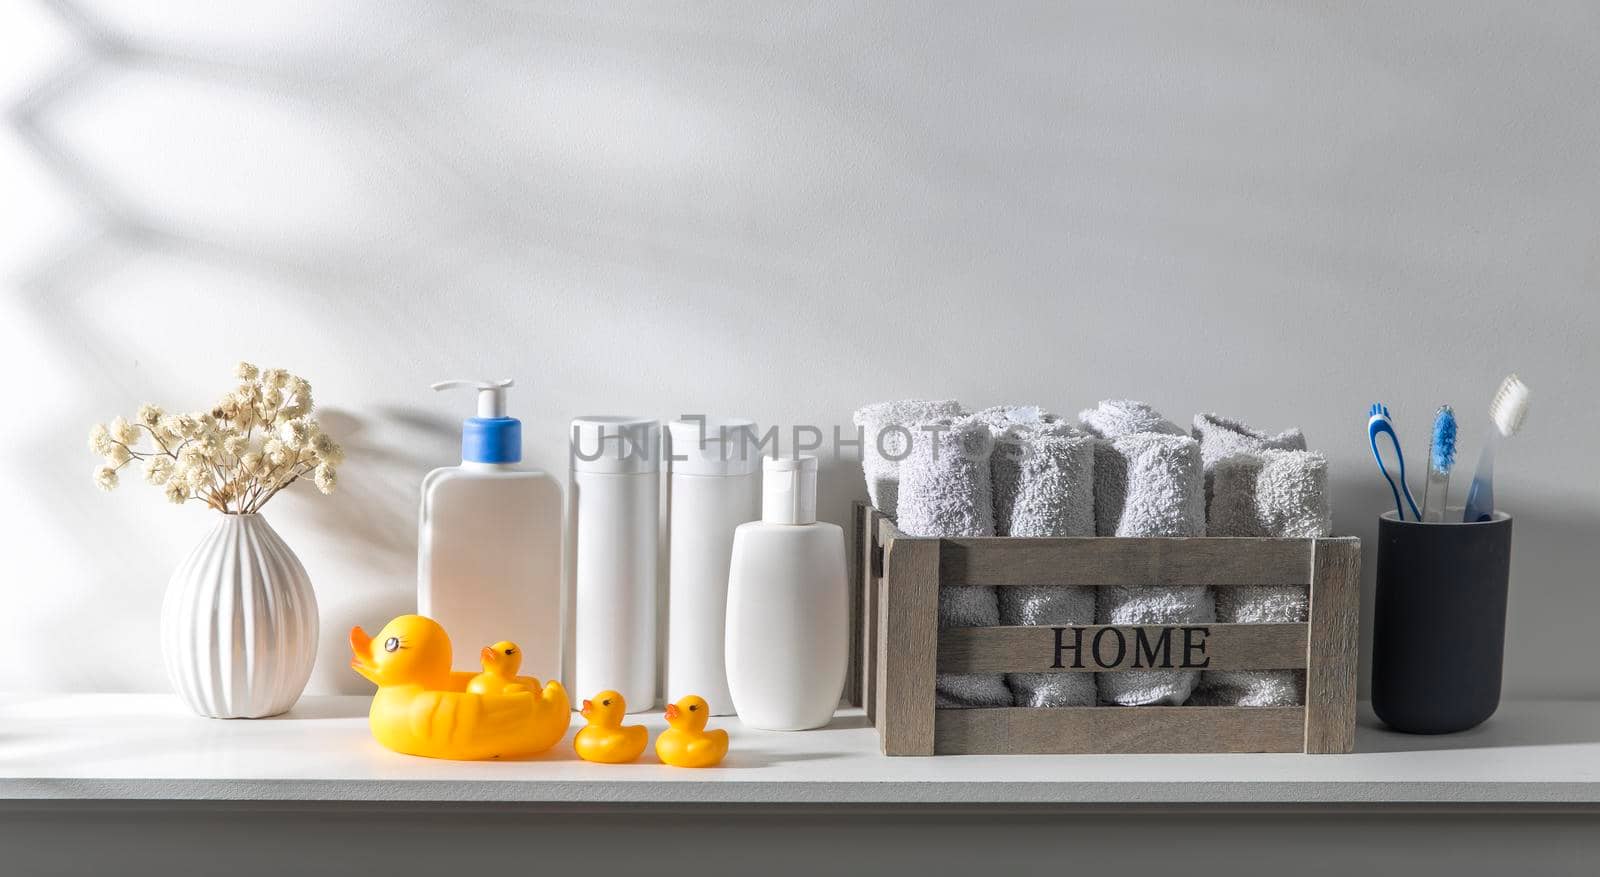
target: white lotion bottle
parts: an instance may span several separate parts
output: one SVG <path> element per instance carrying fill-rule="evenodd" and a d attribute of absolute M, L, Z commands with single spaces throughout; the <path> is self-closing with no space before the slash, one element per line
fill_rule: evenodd
<path fill-rule="evenodd" d="M 572 557 L 574 624 L 574 698 L 585 698 L 606 690 L 621 692 L 631 713 L 652 710 L 656 701 L 658 536 L 660 505 L 660 426 L 657 420 L 636 417 L 588 416 L 575 419 L 571 426 L 569 523 Z"/>
<path fill-rule="evenodd" d="M 812 729 L 828 724 L 837 708 L 844 686 L 848 656 L 848 603 L 844 537 L 840 526 L 816 520 L 817 458 L 805 455 L 796 459 L 765 459 L 762 520 L 737 527 L 731 556 L 727 615 L 726 654 L 730 693 L 740 721 L 751 728 L 787 731 Z"/>
<path fill-rule="evenodd" d="M 753 419 L 708 417 L 679 420 L 668 423 L 669 513 L 669 591 L 666 699 L 670 703 L 692 694 L 707 701 L 711 716 L 733 715 L 724 655 L 729 568 L 735 531 L 738 526 L 761 517 L 761 458 Z"/>
<path fill-rule="evenodd" d="M 558 480 L 545 472 L 522 467 L 521 421 L 506 415 L 505 390 L 514 384 L 510 379 L 495 382 L 447 381 L 432 385 L 434 390 L 469 388 L 478 391 L 477 416 L 463 421 L 461 465 L 432 470 L 421 483 L 417 611 L 439 622 L 451 636 L 456 670 L 479 670 L 478 650 L 504 639 L 517 643 L 523 652 L 522 673 L 544 680 L 558 679 L 561 657 L 562 489 Z"/>

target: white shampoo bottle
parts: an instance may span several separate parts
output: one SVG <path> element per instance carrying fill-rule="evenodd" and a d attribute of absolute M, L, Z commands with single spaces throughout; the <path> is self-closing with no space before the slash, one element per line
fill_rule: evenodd
<path fill-rule="evenodd" d="M 561 658 L 562 490 L 559 481 L 543 471 L 521 468 L 521 421 L 506 415 L 505 390 L 514 384 L 509 379 L 496 382 L 448 381 L 432 385 L 434 390 L 466 387 L 478 391 L 477 416 L 463 421 L 461 465 L 432 470 L 421 484 L 417 612 L 438 621 L 452 637 L 455 670 L 479 670 L 479 649 L 504 639 L 517 643 L 523 651 L 522 673 L 544 680 L 558 679 Z"/>
<path fill-rule="evenodd" d="M 797 459 L 765 459 L 762 520 L 739 525 L 735 534 L 730 565 L 726 639 L 726 657 L 730 693 L 739 718 L 746 726 L 769 730 L 803 730 L 824 726 L 830 721 L 842 695 L 848 657 L 848 603 L 844 537 L 840 526 L 816 520 L 817 458 L 805 455 Z"/>
<path fill-rule="evenodd" d="M 652 710 L 656 700 L 658 529 L 660 509 L 660 426 L 657 420 L 636 417 L 588 416 L 575 419 L 571 427 L 569 525 L 571 537 L 575 645 L 573 677 L 578 699 L 612 689 L 622 694 L 631 713 Z"/>
<path fill-rule="evenodd" d="M 728 688 L 724 651 L 729 568 L 736 527 L 761 517 L 761 456 L 752 419 L 707 417 L 679 420 L 668 423 L 669 511 L 669 582 L 666 698 L 670 703 L 695 694 L 707 701 L 711 715 L 732 715 L 734 711 Z"/>

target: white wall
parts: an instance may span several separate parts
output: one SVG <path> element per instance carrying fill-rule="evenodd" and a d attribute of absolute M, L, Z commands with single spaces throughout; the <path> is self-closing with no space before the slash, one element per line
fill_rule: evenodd
<path fill-rule="evenodd" d="M 1103 396 L 1145 397 L 1179 420 L 1213 409 L 1274 429 L 1297 423 L 1334 460 L 1337 527 L 1370 539 L 1387 496 L 1364 448 L 1365 409 L 1377 397 L 1389 403 L 1418 462 L 1432 408 L 1448 400 L 1466 414 L 1468 472 L 1487 399 L 1499 377 L 1515 368 L 1535 390 L 1531 422 L 1501 461 L 1501 503 L 1518 516 L 1507 681 L 1512 695 L 1600 696 L 1589 640 L 1600 600 L 1592 559 L 1600 518 L 1594 445 L 1600 274 L 1600 14 L 1588 3 L 1230 4 L 525 4 L 14 0 L 0 9 L 0 357 L 9 389 L 0 429 L 5 636 L 0 636 L 0 689 L 164 690 L 156 628 L 165 578 L 210 522 L 202 509 L 173 509 L 140 483 L 106 497 L 91 486 L 86 426 L 148 400 L 195 408 L 222 392 L 236 358 L 292 368 L 314 381 L 328 423 L 352 451 L 339 496 L 287 495 L 268 509 L 317 581 L 326 636 L 312 691 L 364 690 L 347 668 L 342 632 L 407 609 L 413 596 L 415 489 L 425 470 L 456 458 L 456 421 L 469 402 L 427 392 L 436 378 L 515 375 L 531 463 L 564 469 L 564 422 L 587 411 L 746 413 L 767 422 L 841 424 L 860 402 L 918 394 L 954 395 L 974 405 L 1035 401 L 1069 413 Z M 852 462 L 824 472 L 824 515 L 839 522 L 862 489 Z"/>

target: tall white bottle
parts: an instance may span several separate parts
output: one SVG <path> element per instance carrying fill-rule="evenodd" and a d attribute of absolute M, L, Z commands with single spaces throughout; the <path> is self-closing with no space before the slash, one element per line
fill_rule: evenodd
<path fill-rule="evenodd" d="M 573 675 L 576 697 L 588 697 L 607 689 L 621 692 L 631 712 L 651 711 L 656 701 L 658 526 L 660 506 L 660 426 L 656 420 L 635 417 L 585 416 L 571 422 L 569 526 L 572 541 L 575 650 Z"/>
<path fill-rule="evenodd" d="M 506 416 L 505 390 L 514 384 L 509 379 L 496 382 L 450 381 L 433 384 L 434 391 L 462 387 L 478 390 L 477 416 L 463 421 L 461 465 L 432 470 L 421 484 L 417 612 L 439 622 L 452 637 L 455 670 L 479 670 L 478 650 L 501 640 L 517 642 L 523 652 L 522 673 L 546 680 L 558 678 L 561 658 L 562 490 L 559 481 L 545 472 L 518 466 L 522 453 L 520 420 Z"/>
<path fill-rule="evenodd" d="M 817 458 L 805 456 L 795 459 L 766 459 L 764 465 L 762 520 L 741 525 L 736 530 L 731 558 L 727 616 L 726 653 L 730 692 L 739 718 L 747 726 L 770 730 L 803 730 L 827 725 L 837 707 L 844 686 L 848 655 L 848 594 L 843 531 L 837 525 L 816 521 Z"/>
<path fill-rule="evenodd" d="M 761 517 L 761 456 L 753 420 L 741 418 L 706 418 L 668 423 L 669 511 L 669 595 L 666 699 L 671 703 L 693 693 L 707 701 L 711 715 L 731 715 L 734 711 L 728 688 L 724 652 L 729 569 L 735 528 Z"/>

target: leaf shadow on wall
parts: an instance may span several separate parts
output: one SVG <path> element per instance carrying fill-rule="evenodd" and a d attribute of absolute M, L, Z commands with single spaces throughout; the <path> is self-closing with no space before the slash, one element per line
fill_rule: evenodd
<path fill-rule="evenodd" d="M 394 616 L 416 612 L 416 574 L 418 484 L 439 459 L 430 449 L 453 440 L 460 428 L 447 419 L 408 409 L 379 408 L 377 417 L 366 420 L 344 409 L 324 408 L 317 412 L 324 429 L 342 443 L 347 451 L 338 489 L 328 497 L 296 497 L 296 516 L 319 537 L 336 543 L 322 546 L 319 556 L 335 558 L 339 566 L 376 574 L 381 586 L 355 590 L 337 581 L 318 589 L 321 624 L 318 659 L 308 690 L 365 695 L 372 686 L 348 670 L 348 633 L 356 624 L 375 631 Z M 380 442 L 374 434 L 396 436 L 396 441 Z"/>

